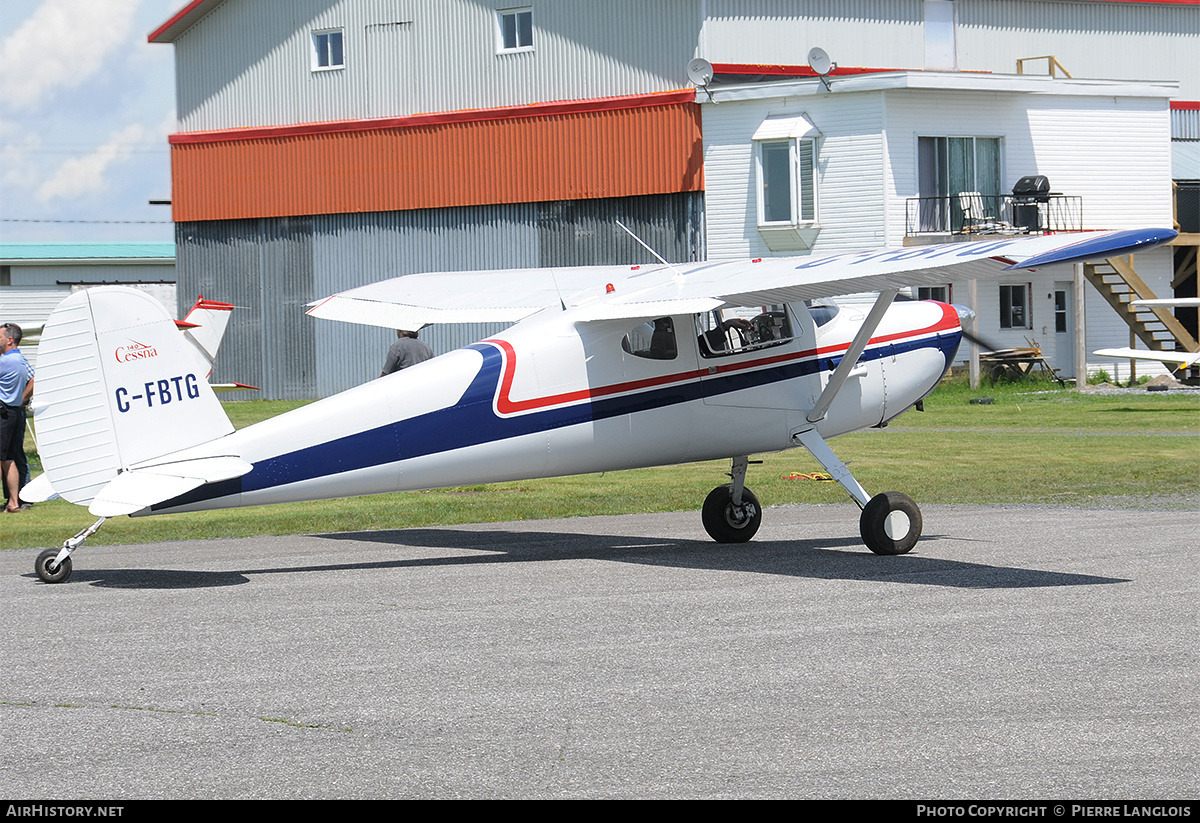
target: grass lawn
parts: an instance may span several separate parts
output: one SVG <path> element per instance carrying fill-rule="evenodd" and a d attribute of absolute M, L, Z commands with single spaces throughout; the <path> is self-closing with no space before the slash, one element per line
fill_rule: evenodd
<path fill-rule="evenodd" d="M 1039 502 L 1087 506 L 1194 508 L 1200 504 L 1200 394 L 1175 392 L 1104 395 L 1060 389 L 1053 383 L 999 384 L 973 392 L 961 381 L 947 381 L 925 401 L 925 413 L 910 411 L 886 428 L 847 435 L 833 441 L 833 448 L 869 492 L 901 490 L 921 503 L 964 503 Z M 660 468 L 305 503 L 142 518 L 119 517 L 108 521 L 87 545 L 276 534 L 293 534 L 641 512 L 697 510 L 711 488 L 727 480 L 728 460 Z M 747 481 L 763 504 L 847 502 L 849 496 L 833 482 L 785 479 L 788 474 L 820 472 L 822 468 L 801 448 L 782 453 L 754 456 L 764 463 L 751 466 Z M 54 547 L 95 519 L 83 508 L 56 499 L 18 515 L 0 515 L 0 544 L 3 548 Z M 226 403 L 231 421 L 240 428 L 301 404 L 277 401 Z M 970 404 L 977 397 L 992 397 L 991 405 Z M 28 443 L 34 476 L 41 470 Z"/>

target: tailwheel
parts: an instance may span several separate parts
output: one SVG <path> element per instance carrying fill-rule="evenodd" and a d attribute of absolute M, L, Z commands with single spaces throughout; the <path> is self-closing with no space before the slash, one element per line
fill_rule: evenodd
<path fill-rule="evenodd" d="M 707 496 L 702 509 L 702 522 L 707 533 L 718 543 L 739 543 L 749 541 L 757 531 L 761 523 L 762 515 L 761 507 L 757 498 L 749 489 L 742 488 L 740 505 L 733 502 L 733 484 L 726 484 L 716 488 Z"/>
<path fill-rule="evenodd" d="M 882 555 L 897 555 L 907 553 L 915 546 L 921 535 L 923 523 L 919 507 L 910 497 L 898 492 L 885 492 L 872 497 L 862 511 L 860 518 L 860 530 L 864 543 L 872 552 Z"/>
<path fill-rule="evenodd" d="M 46 549 L 39 554 L 35 562 L 35 571 L 39 579 L 46 583 L 61 583 L 68 579 L 72 571 L 72 562 L 69 556 L 65 558 L 59 563 L 55 565 L 55 560 L 60 550 L 56 549 Z"/>

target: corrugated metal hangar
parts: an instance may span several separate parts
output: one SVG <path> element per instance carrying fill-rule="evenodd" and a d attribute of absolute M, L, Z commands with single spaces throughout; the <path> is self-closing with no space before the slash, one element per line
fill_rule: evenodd
<path fill-rule="evenodd" d="M 235 379 L 263 387 L 264 398 L 321 397 L 375 377 L 392 335 L 383 330 L 313 320 L 303 315 L 303 304 L 336 291 L 414 271 L 647 262 L 649 254 L 616 225 L 620 220 L 671 261 L 706 259 L 714 226 L 706 224 L 706 109 L 720 102 L 699 101 L 687 66 L 697 56 L 713 65 L 716 85 L 816 78 L 805 62 L 810 47 L 821 46 L 840 64 L 833 74 L 908 70 L 1009 75 L 1022 72 L 1137 81 L 1175 81 L 1159 98 L 1174 112 L 1193 112 L 1200 97 L 1200 2 L 1109 2 L 1105 0 L 609 0 L 538 0 L 521 5 L 473 0 L 194 0 L 149 36 L 152 42 L 175 45 L 179 132 L 171 137 L 178 301 L 189 304 L 198 293 L 245 307 L 235 314 L 214 379 Z M 489 328 L 434 327 L 421 334 L 440 352 L 488 334 Z M 752 188 L 754 169 L 749 166 L 721 182 L 724 189 Z M 1014 164 L 999 175 L 1007 186 L 1027 170 Z M 1175 128 L 1182 135 L 1191 122 L 1184 114 Z M 879 200 L 882 190 L 851 195 Z"/>

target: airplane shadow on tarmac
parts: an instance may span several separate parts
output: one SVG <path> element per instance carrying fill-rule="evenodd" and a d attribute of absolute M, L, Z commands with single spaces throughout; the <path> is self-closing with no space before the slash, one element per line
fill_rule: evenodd
<path fill-rule="evenodd" d="M 719 544 L 704 540 L 635 536 L 440 528 L 318 534 L 314 538 L 469 552 L 473 553 L 375 561 L 359 559 L 330 564 L 222 571 L 77 569 L 67 583 L 87 582 L 96 587 L 144 589 L 186 589 L 242 585 L 261 575 L 345 572 L 517 562 L 530 563 L 595 560 L 682 568 L 754 573 L 819 579 L 873 581 L 975 589 L 1009 589 L 1093 585 L 1129 582 L 1125 579 L 1033 569 L 1016 568 L 922 556 L 920 546 L 911 554 L 887 558 L 870 554 L 856 537 L 797 540 L 760 540 L 742 544 Z M 935 535 L 926 535 L 923 544 L 940 539 Z"/>

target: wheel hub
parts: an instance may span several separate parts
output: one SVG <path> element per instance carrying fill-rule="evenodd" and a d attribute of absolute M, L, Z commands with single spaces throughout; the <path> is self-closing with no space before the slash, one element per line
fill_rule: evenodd
<path fill-rule="evenodd" d="M 731 504 L 726 510 L 726 519 L 729 524 L 736 528 L 742 528 L 754 518 L 755 510 L 752 504 L 743 504 L 739 506 Z"/>

